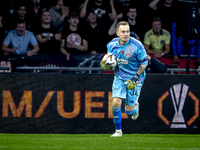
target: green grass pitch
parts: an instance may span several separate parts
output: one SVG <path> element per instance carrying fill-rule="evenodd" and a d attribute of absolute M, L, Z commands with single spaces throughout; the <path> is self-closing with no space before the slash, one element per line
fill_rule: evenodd
<path fill-rule="evenodd" d="M 200 150 L 200 135 L 186 134 L 123 134 L 123 137 L 114 138 L 110 138 L 110 134 L 0 134 L 0 150 L 35 150 L 33 149 L 42 150 L 72 150 Z"/>

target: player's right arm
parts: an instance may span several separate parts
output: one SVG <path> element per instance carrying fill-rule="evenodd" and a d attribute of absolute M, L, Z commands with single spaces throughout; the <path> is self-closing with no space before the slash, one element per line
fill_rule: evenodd
<path fill-rule="evenodd" d="M 100 65 L 103 70 L 110 70 L 113 68 L 109 65 L 106 65 L 103 61 L 103 57 L 100 64 Z M 117 41 L 117 39 L 113 39 L 112 41 L 107 44 L 107 53 L 112 53 L 112 48 L 111 48 L 114 43 L 113 40 L 116 41 Z"/>
<path fill-rule="evenodd" d="M 111 70 L 113 68 L 109 65 L 104 64 L 103 60 L 101 60 L 100 67 L 101 65 L 101 69 L 106 70 Z"/>
<path fill-rule="evenodd" d="M 135 88 L 136 83 L 140 76 L 145 70 L 148 64 L 148 60 L 147 57 L 146 52 L 143 46 L 141 47 L 143 48 L 139 51 L 138 55 L 138 59 L 140 63 L 140 65 L 137 72 L 133 77 L 133 78 L 126 81 L 125 83 L 127 86 L 126 85 L 127 90 L 131 90 Z"/>
<path fill-rule="evenodd" d="M 101 69 L 106 70 L 111 70 L 113 68 L 111 66 L 107 64 L 108 65 L 105 64 L 103 59 L 105 58 L 103 57 L 100 63 L 100 65 Z"/>

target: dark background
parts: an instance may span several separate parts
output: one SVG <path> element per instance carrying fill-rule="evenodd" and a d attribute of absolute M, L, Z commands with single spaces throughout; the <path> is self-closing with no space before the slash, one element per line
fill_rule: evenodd
<path fill-rule="evenodd" d="M 97 133 L 114 133 L 114 125 L 112 119 L 108 118 L 108 94 L 111 90 L 113 74 L 80 74 L 37 74 L 31 73 L 33 74 L 26 73 L 28 74 L 0 74 L 0 79 L 1 83 L 0 90 L 1 97 L 0 102 L 1 113 L 0 122 L 0 133 L 65 133 L 74 134 Z M 193 133 L 191 134 L 200 133 L 200 121 L 199 117 L 190 125 L 188 126 L 187 122 L 194 114 L 194 101 L 187 95 L 182 112 L 186 123 L 187 128 L 183 129 L 171 129 L 170 127 L 175 112 L 169 89 L 174 85 L 179 84 L 184 84 L 190 87 L 188 91 L 192 92 L 199 100 L 200 95 L 199 88 L 200 79 L 198 75 L 147 75 L 139 100 L 140 106 L 140 115 L 138 119 L 134 121 L 130 119 L 123 119 L 122 124 L 123 133 Z M 9 90 L 11 93 L 17 108 L 24 92 L 25 91 L 32 91 L 32 117 L 26 117 L 25 107 L 21 116 L 22 117 L 14 117 L 10 109 L 8 117 L 2 117 L 2 111 L 3 91 Z M 104 106 L 101 108 L 92 108 L 93 112 L 105 112 L 105 118 L 85 118 L 85 91 L 104 91 L 104 97 L 97 98 L 93 98 L 92 101 L 103 102 Z M 74 118 L 64 118 L 60 116 L 57 110 L 57 91 L 64 91 L 64 109 L 67 113 L 73 111 L 74 91 L 81 91 L 81 109 L 79 114 Z M 158 116 L 158 99 L 167 91 L 169 92 L 169 96 L 163 101 L 163 115 L 170 121 L 169 125 L 165 124 Z M 37 118 L 34 117 L 45 97 L 49 91 L 55 91 L 55 92 L 41 117 Z M 199 104 L 198 109 L 199 111 Z"/>

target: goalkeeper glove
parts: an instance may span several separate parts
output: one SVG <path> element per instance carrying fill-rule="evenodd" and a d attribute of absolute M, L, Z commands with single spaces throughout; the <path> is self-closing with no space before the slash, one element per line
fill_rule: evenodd
<path fill-rule="evenodd" d="M 128 80 L 125 82 L 126 86 L 127 91 L 128 90 L 131 90 L 135 88 L 136 84 L 136 82 L 139 78 L 139 76 L 137 73 L 133 78 Z"/>
<path fill-rule="evenodd" d="M 113 68 L 109 65 L 104 63 L 102 59 L 100 63 L 101 69 L 106 70 L 111 70 Z"/>

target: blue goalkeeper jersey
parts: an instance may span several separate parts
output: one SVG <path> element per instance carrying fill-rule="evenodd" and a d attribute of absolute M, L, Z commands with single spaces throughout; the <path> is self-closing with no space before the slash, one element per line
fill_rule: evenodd
<path fill-rule="evenodd" d="M 123 46 L 122 47 L 119 43 L 119 38 L 115 38 L 107 44 L 107 49 L 108 49 L 107 53 L 113 53 L 117 61 L 117 65 L 115 69 L 115 76 L 125 81 L 133 78 L 133 77 L 137 72 L 141 64 L 142 65 L 147 65 L 148 63 L 146 52 L 142 43 L 139 41 L 131 37 L 130 37 L 127 43 Z M 139 78 L 137 82 L 141 82 L 145 79 L 146 75 L 145 71 L 144 71 Z"/>

